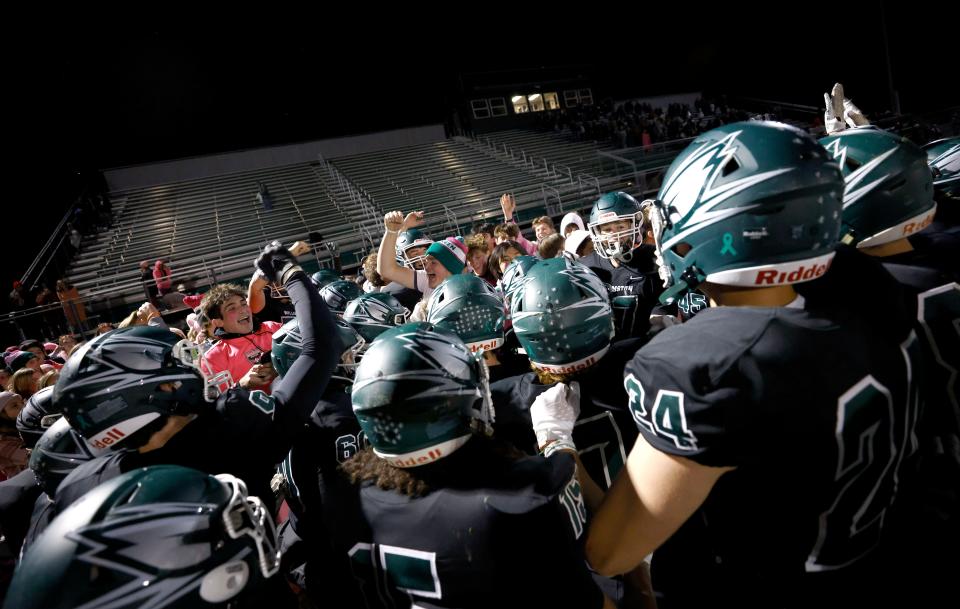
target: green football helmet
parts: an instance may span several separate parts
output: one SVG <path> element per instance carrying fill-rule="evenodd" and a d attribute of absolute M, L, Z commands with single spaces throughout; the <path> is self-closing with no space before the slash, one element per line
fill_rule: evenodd
<path fill-rule="evenodd" d="M 26 448 L 32 448 L 49 427 L 62 415 L 62 411 L 53 409 L 52 400 L 53 387 L 46 387 L 38 391 L 29 397 L 16 419 L 16 427 Z"/>
<path fill-rule="evenodd" d="M 299 357 L 302 351 L 302 337 L 297 319 L 291 319 L 272 335 L 271 362 L 278 375 L 281 379 L 288 373 L 295 360 Z M 365 343 L 361 336 L 348 324 L 338 318 L 336 322 L 338 334 L 343 350 L 340 361 L 332 378 L 351 382 L 359 359 L 359 355 L 364 347 Z"/>
<path fill-rule="evenodd" d="M 558 374 L 572 373 L 595 364 L 608 350 L 615 331 L 610 301 L 605 285 L 590 269 L 578 262 L 563 258 L 555 258 L 539 262 L 530 268 L 511 300 L 511 313 L 514 331 L 531 362 L 540 368 Z"/>
<path fill-rule="evenodd" d="M 953 197 L 960 197 L 960 137 L 953 137 L 934 141 L 923 147 L 927 155 L 928 164 L 933 172 L 933 184 L 935 189 Z"/>
<path fill-rule="evenodd" d="M 476 357 L 456 334 L 424 322 L 414 322 L 386 331 L 371 345 L 359 365 L 352 390 L 353 409 L 361 427 L 377 455 L 397 467 L 413 467 L 433 462 L 451 454 L 468 441 L 475 420 L 488 425 L 493 419 L 487 369 L 481 358 Z"/>
<path fill-rule="evenodd" d="M 929 225 L 933 220 L 936 208 L 933 196 L 932 176 L 925 153 L 907 139 L 877 128 L 859 128 L 847 130 L 819 140 L 839 165 L 845 178 L 845 190 L 843 200 L 841 242 L 861 248 L 876 246 L 908 237 Z"/>
<path fill-rule="evenodd" d="M 181 340 L 168 330 L 149 326 L 134 326 L 107 332 L 81 347 L 65 364 L 54 389 L 52 402 L 54 408 L 61 408 L 69 424 L 98 448 L 121 446 L 135 448 L 145 442 L 153 432 L 163 425 L 168 415 L 197 413 L 206 400 L 213 401 L 223 389 L 219 376 L 207 377 L 203 372 L 199 347 L 187 340 Z M 162 390 L 160 386 L 173 387 L 173 391 Z"/>
<path fill-rule="evenodd" d="M 396 251 L 398 263 L 408 268 L 416 270 L 422 269 L 426 258 L 426 249 L 434 241 L 419 229 L 413 228 L 402 232 L 398 236 L 396 243 Z M 423 253 L 416 255 L 409 251 L 418 248 L 424 248 Z"/>
<path fill-rule="evenodd" d="M 426 321 L 438 327 L 452 331 L 457 334 L 474 353 L 497 349 L 504 344 L 504 335 L 505 308 L 503 302 L 493 289 L 483 279 L 471 274 L 453 275 L 443 282 L 432 294 L 428 305 Z"/>
<path fill-rule="evenodd" d="M 348 303 L 363 294 L 360 289 L 354 282 L 343 280 L 337 280 L 327 285 L 320 290 L 320 294 L 330 311 L 342 315 Z"/>
<path fill-rule="evenodd" d="M 311 279 L 318 289 L 321 289 L 332 282 L 340 280 L 341 278 L 333 269 L 321 269 L 311 275 Z"/>
<path fill-rule="evenodd" d="M 633 252 L 643 242 L 644 220 L 643 211 L 640 203 L 628 193 L 618 191 L 605 193 L 593 204 L 587 226 L 597 254 L 604 259 L 614 259 L 627 262 L 632 258 Z M 600 227 L 613 222 L 626 222 L 629 226 L 613 232 L 604 232 Z"/>
<path fill-rule="evenodd" d="M 362 295 L 348 303 L 343 315 L 343 320 L 350 324 L 363 338 L 368 346 L 378 336 L 390 328 L 402 325 L 408 321 L 410 313 L 392 294 L 376 292 Z"/>
<path fill-rule="evenodd" d="M 759 287 L 791 284 L 811 280 L 824 274 L 832 261 L 840 228 L 843 182 L 839 169 L 822 147 L 803 131 L 779 122 L 755 122 L 730 123 L 699 136 L 676 158 L 667 171 L 656 201 L 650 201 L 649 214 L 656 242 L 657 260 L 667 289 L 659 299 L 669 305 L 704 281 L 730 286 Z"/>
<path fill-rule="evenodd" d="M 505 305 L 509 316 L 509 311 L 511 299 L 529 271 L 540 259 L 533 256 L 524 255 L 515 257 L 505 270 L 500 281 L 500 289 L 503 295 Z"/>
<path fill-rule="evenodd" d="M 13 577 L 4 607 L 21 609 L 114 608 L 152 607 L 168 609 L 222 606 L 249 595 L 280 570 L 280 555 L 272 517 L 259 498 L 249 497 L 243 481 L 228 474 L 213 476 L 180 466 L 163 465 L 136 469 L 99 485 L 56 517 L 25 554 Z"/>
<path fill-rule="evenodd" d="M 99 448 L 91 444 L 78 432 L 72 428 L 66 419 L 60 418 L 46 430 L 31 451 L 29 465 L 34 474 L 38 484 L 49 497 L 53 498 L 61 481 L 79 465 L 109 451 L 107 447 Z"/>

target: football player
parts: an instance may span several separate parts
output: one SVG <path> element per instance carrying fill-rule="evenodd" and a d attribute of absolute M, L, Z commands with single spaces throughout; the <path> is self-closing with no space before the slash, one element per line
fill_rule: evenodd
<path fill-rule="evenodd" d="M 699 287 L 715 304 L 684 324 L 665 329 L 640 350 L 626 368 L 625 386 L 640 434 L 622 474 L 607 493 L 591 525 L 587 543 L 588 560 L 602 574 L 624 573 L 653 551 L 652 580 L 664 603 L 679 606 L 733 603 L 749 606 L 849 605 L 888 591 L 875 583 L 885 564 L 874 550 L 883 539 L 885 517 L 908 474 L 907 463 L 918 412 L 917 343 L 896 282 L 869 258 L 850 252 L 870 274 L 850 274 L 862 299 L 808 304 L 794 286 L 838 271 L 849 262 L 834 257 L 841 226 L 844 189 L 842 174 L 829 153 L 803 131 L 780 123 L 749 122 L 722 126 L 696 138 L 669 167 L 654 208 L 654 234 L 661 259 L 674 284 L 663 293 L 667 300 Z M 879 315 L 858 306 L 867 292 Z"/>

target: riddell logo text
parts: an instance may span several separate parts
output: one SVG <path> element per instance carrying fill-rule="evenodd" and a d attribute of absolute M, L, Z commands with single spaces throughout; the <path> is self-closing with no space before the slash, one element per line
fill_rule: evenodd
<path fill-rule="evenodd" d="M 123 432 L 115 427 L 107 432 L 101 437 L 93 441 L 92 442 L 93 446 L 100 449 L 104 449 L 121 440 L 127 435 Z"/>
<path fill-rule="evenodd" d="M 405 459 L 392 459 L 388 462 L 395 467 L 412 467 L 435 461 L 443 456 L 442 452 L 438 449 L 431 449 L 427 454 L 418 457 Z"/>
<path fill-rule="evenodd" d="M 569 366 L 559 366 L 551 365 L 548 367 L 544 367 L 550 372 L 564 374 L 570 373 L 585 369 L 593 365 L 597 360 L 592 356 L 586 360 L 575 365 Z"/>
<path fill-rule="evenodd" d="M 821 276 L 829 269 L 830 263 L 808 267 L 802 266 L 788 273 L 784 271 L 772 270 L 763 270 L 758 272 L 755 281 L 755 285 L 778 285 L 810 280 Z"/>
<path fill-rule="evenodd" d="M 931 213 L 918 222 L 912 222 L 904 225 L 902 234 L 905 236 L 918 232 L 931 224 L 934 217 L 935 213 Z"/>
<path fill-rule="evenodd" d="M 470 348 L 473 353 L 477 353 L 482 351 L 486 351 L 496 349 L 498 346 L 496 339 L 486 342 L 471 343 Z"/>

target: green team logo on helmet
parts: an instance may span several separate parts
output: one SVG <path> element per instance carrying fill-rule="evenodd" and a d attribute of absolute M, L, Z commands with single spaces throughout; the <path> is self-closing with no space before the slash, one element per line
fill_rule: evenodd
<path fill-rule="evenodd" d="M 600 279 L 583 264 L 564 258 L 555 258 L 539 262 L 530 269 L 511 301 L 513 328 L 530 361 L 546 371 L 564 374 L 587 368 L 597 362 L 606 352 L 614 335 L 612 311 L 606 288 Z"/>
<path fill-rule="evenodd" d="M 455 332 L 474 353 L 498 348 L 504 344 L 504 329 L 505 311 L 503 301 L 486 282 L 475 275 L 463 274 L 453 276 L 444 281 L 432 294 L 429 302 L 426 320 L 438 327 Z"/>
<path fill-rule="evenodd" d="M 340 314 L 344 312 L 348 302 L 357 298 L 362 294 L 361 290 L 354 282 L 343 280 L 336 280 L 325 286 L 320 290 L 320 294 L 326 304 L 331 311 Z"/>
<path fill-rule="evenodd" d="M 319 290 L 320 289 L 333 282 L 342 279 L 334 270 L 328 269 L 321 269 L 310 276 L 312 280 Z"/>
<path fill-rule="evenodd" d="M 594 203 L 589 217 L 588 228 L 592 240 L 595 246 L 595 252 L 602 258 L 628 261 L 632 258 L 633 250 L 642 244 L 644 225 L 641 205 L 634 197 L 624 192 L 610 192 L 603 195 Z"/>
<path fill-rule="evenodd" d="M 714 129 L 696 138 L 672 163 L 650 212 L 661 275 L 668 287 L 659 299 L 669 304 L 704 281 L 725 285 L 760 288 L 809 281 L 824 274 L 832 261 L 839 231 L 843 183 L 840 171 L 824 149 L 805 132 L 784 124 L 771 122 L 741 122 Z"/>
<path fill-rule="evenodd" d="M 22 609 L 53 609 L 83 607 L 151 607 L 169 609 L 223 606 L 245 598 L 280 570 L 280 554 L 272 517 L 259 498 L 248 496 L 245 482 L 228 474 L 213 476 L 181 466 L 162 465 L 135 469 L 98 486 L 58 515 L 25 555 L 11 583 L 4 606 Z"/>
<path fill-rule="evenodd" d="M 923 147 L 927 155 L 928 163 L 933 173 L 933 184 L 937 190 L 954 197 L 960 196 L 960 137 L 953 137 L 934 141 Z"/>
<path fill-rule="evenodd" d="M 926 154 L 909 140 L 877 128 L 861 128 L 848 130 L 819 140 L 840 166 L 845 178 L 843 202 L 841 241 L 862 248 L 880 245 L 908 237 L 932 223 L 936 208 L 933 198 L 932 178 Z"/>
<path fill-rule="evenodd" d="M 426 259 L 426 250 L 434 241 L 419 229 L 413 228 L 402 232 L 398 235 L 396 246 L 397 260 L 403 266 L 413 269 L 423 269 L 423 265 Z"/>
<path fill-rule="evenodd" d="M 407 323 L 410 312 L 391 294 L 377 292 L 362 295 L 348 303 L 343 315 L 343 320 L 350 324 L 363 338 L 368 345 L 378 336 L 386 330 Z"/>
<path fill-rule="evenodd" d="M 424 322 L 415 322 L 391 329 L 381 335 L 366 352 L 358 368 L 352 391 L 353 409 L 360 425 L 377 455 L 397 467 L 413 467 L 433 462 L 452 453 L 468 441 L 474 419 L 486 422 L 493 421 L 486 365 L 476 357 L 456 334 Z"/>

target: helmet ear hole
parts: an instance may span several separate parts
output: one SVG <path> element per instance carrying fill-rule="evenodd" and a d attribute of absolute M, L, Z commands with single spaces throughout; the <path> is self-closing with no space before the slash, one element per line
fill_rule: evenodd
<path fill-rule="evenodd" d="M 673 250 L 681 259 L 686 257 L 687 254 L 692 250 L 692 246 L 686 242 L 682 242 L 674 246 Z"/>
<path fill-rule="evenodd" d="M 735 158 L 730 157 L 726 163 L 725 163 L 721 173 L 721 177 L 726 177 L 741 167 Z"/>

